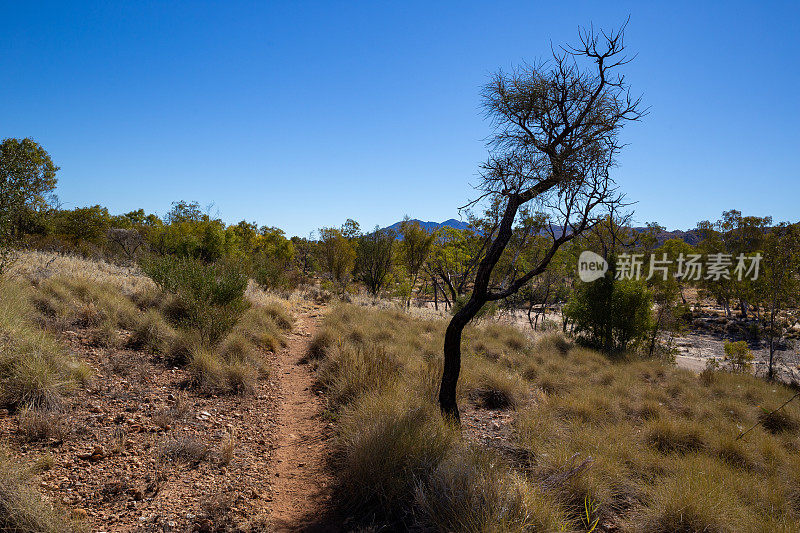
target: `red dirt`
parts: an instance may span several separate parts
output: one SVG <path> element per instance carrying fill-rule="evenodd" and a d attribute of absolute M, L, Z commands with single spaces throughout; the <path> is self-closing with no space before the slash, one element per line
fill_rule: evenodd
<path fill-rule="evenodd" d="M 18 415 L 0 409 L 0 446 L 8 450 L 17 462 L 30 465 L 39 458 L 52 457 L 52 467 L 35 477 L 40 491 L 57 504 L 71 511 L 93 532 L 160 531 L 304 531 L 327 508 L 323 494 L 329 480 L 325 465 L 328 424 L 323 420 L 324 402 L 314 391 L 312 369 L 299 364 L 320 318 L 320 307 L 303 303 L 295 310 L 297 320 L 293 331 L 287 334 L 287 346 L 276 354 L 264 354 L 272 359 L 271 377 L 260 381 L 251 395 L 210 395 L 186 386 L 189 375 L 184 369 L 168 367 L 149 354 L 131 350 L 93 347 L 91 329 L 75 328 L 60 335 L 66 345 L 96 371 L 90 384 L 68 396 L 63 411 L 56 415 L 63 433 L 43 441 L 27 442 L 18 428 Z M 190 441 L 208 452 L 199 460 L 159 459 L 162 450 L 178 441 Z M 230 463 L 222 459 L 224 445 L 230 434 L 236 442 Z"/>
<path fill-rule="evenodd" d="M 320 306 L 305 304 L 298 310 L 296 324 L 288 339 L 287 348 L 278 354 L 273 366 L 277 389 L 275 452 L 270 470 L 274 471 L 273 500 L 271 509 L 272 525 L 278 532 L 305 531 L 309 529 L 335 531 L 335 526 L 321 522 L 327 508 L 326 492 L 330 479 L 325 463 L 327 455 L 326 442 L 329 436 L 329 424 L 324 421 L 324 400 L 315 390 L 313 372 L 309 365 L 301 364 L 310 341 L 317 329 L 320 315 Z"/>

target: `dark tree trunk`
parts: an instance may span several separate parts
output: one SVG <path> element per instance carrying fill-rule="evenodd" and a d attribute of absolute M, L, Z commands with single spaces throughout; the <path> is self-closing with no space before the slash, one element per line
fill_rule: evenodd
<path fill-rule="evenodd" d="M 478 301 L 474 296 L 452 317 L 446 331 L 444 342 L 444 366 L 439 395 L 439 402 L 442 413 L 448 418 L 455 422 L 460 422 L 460 417 L 456 397 L 457 384 L 460 372 L 461 352 L 461 342 L 463 329 L 479 311 L 486 301 Z"/>
<path fill-rule="evenodd" d="M 774 377 L 774 349 L 775 327 L 775 321 L 776 309 L 774 303 L 770 312 L 769 333 L 769 356 L 768 377 L 771 381 Z"/>
<path fill-rule="evenodd" d="M 486 254 L 478 266 L 473 291 L 467 303 L 455 313 L 446 330 L 443 353 L 444 357 L 444 365 L 439 396 L 439 402 L 441 410 L 445 417 L 457 423 L 460 419 L 456 396 L 456 388 L 460 371 L 461 347 L 461 340 L 463 329 L 477 314 L 485 303 L 490 300 L 489 289 L 490 278 L 493 270 L 501 256 L 512 235 L 512 225 L 520 204 L 519 198 L 511 197 L 506 204 L 505 211 L 496 236 L 492 242 Z"/>

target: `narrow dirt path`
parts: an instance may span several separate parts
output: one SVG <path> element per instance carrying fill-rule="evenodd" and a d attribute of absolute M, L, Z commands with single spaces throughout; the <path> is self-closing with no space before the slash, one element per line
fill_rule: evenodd
<path fill-rule="evenodd" d="M 287 347 L 277 354 L 274 370 L 277 384 L 277 431 L 272 468 L 275 477 L 272 489 L 273 499 L 271 514 L 274 530 L 279 532 L 316 531 L 336 531 L 335 527 L 319 523 L 327 508 L 326 489 L 331 481 L 325 463 L 327 450 L 328 426 L 322 417 L 324 406 L 322 398 L 314 392 L 314 374 L 309 365 L 300 363 L 321 320 L 323 308 L 313 304 L 302 304 L 295 309 L 296 325 L 287 340 Z"/>

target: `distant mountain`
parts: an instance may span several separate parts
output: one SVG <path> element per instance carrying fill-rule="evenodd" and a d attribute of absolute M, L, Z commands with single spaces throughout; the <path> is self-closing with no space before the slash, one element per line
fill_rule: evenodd
<path fill-rule="evenodd" d="M 423 221 L 416 219 L 412 219 L 411 222 L 416 222 L 424 229 L 429 232 L 433 232 L 442 227 L 450 227 L 461 230 L 469 228 L 469 223 L 453 219 L 449 219 L 441 223 L 429 221 Z M 392 230 L 399 234 L 400 228 L 402 222 L 397 222 L 383 229 Z"/>
<path fill-rule="evenodd" d="M 700 230 L 694 229 L 686 231 L 681 230 L 663 231 L 656 235 L 659 245 L 670 239 L 680 239 L 693 246 L 699 243 L 702 239 Z M 470 227 L 469 223 L 451 218 L 441 223 L 414 219 L 410 221 L 416 222 L 424 229 L 429 232 L 433 232 L 441 227 L 450 227 L 461 230 L 466 229 Z M 383 229 L 394 230 L 400 239 L 399 233 L 401 222 L 397 222 Z M 633 230 L 641 233 L 649 229 L 645 227 L 634 227 Z M 561 226 L 556 226 L 554 229 L 558 235 L 561 230 Z M 541 235 L 547 235 L 547 232 L 542 231 Z"/>
<path fill-rule="evenodd" d="M 667 230 L 660 232 L 656 235 L 659 245 L 671 239 L 680 239 L 693 246 L 698 244 L 702 239 L 701 231 L 697 229 L 692 229 L 687 231 L 679 230 L 673 230 L 671 231 Z M 649 229 L 645 227 L 635 227 L 634 230 L 641 233 L 645 232 Z"/>

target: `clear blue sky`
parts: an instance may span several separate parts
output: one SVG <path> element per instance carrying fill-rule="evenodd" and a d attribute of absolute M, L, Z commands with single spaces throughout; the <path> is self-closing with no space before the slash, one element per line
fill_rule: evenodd
<path fill-rule="evenodd" d="M 302 235 L 323 225 L 339 225 L 350 216 L 366 227 L 391 224 L 406 214 L 429 221 L 457 217 L 457 207 L 473 197 L 476 169 L 485 156 L 484 140 L 491 130 L 480 112 L 479 89 L 493 71 L 549 54 L 550 43 L 574 42 L 577 25 L 616 26 L 631 14 L 626 43 L 640 55 L 628 70 L 628 80 L 651 108 L 650 116 L 625 131 L 626 148 L 615 176 L 629 199 L 636 202 L 636 219 L 684 229 L 731 208 L 784 220 L 799 219 L 800 179 L 794 157 L 798 152 L 800 108 L 800 9 L 797 2 L 518 2 L 104 2 L 0 2 L 0 137 L 32 137 L 44 145 L 60 168 L 58 194 L 65 207 L 101 204 L 118 213 L 141 207 L 163 215 L 174 200 L 187 199 L 210 205 L 228 223 L 246 219 Z"/>

